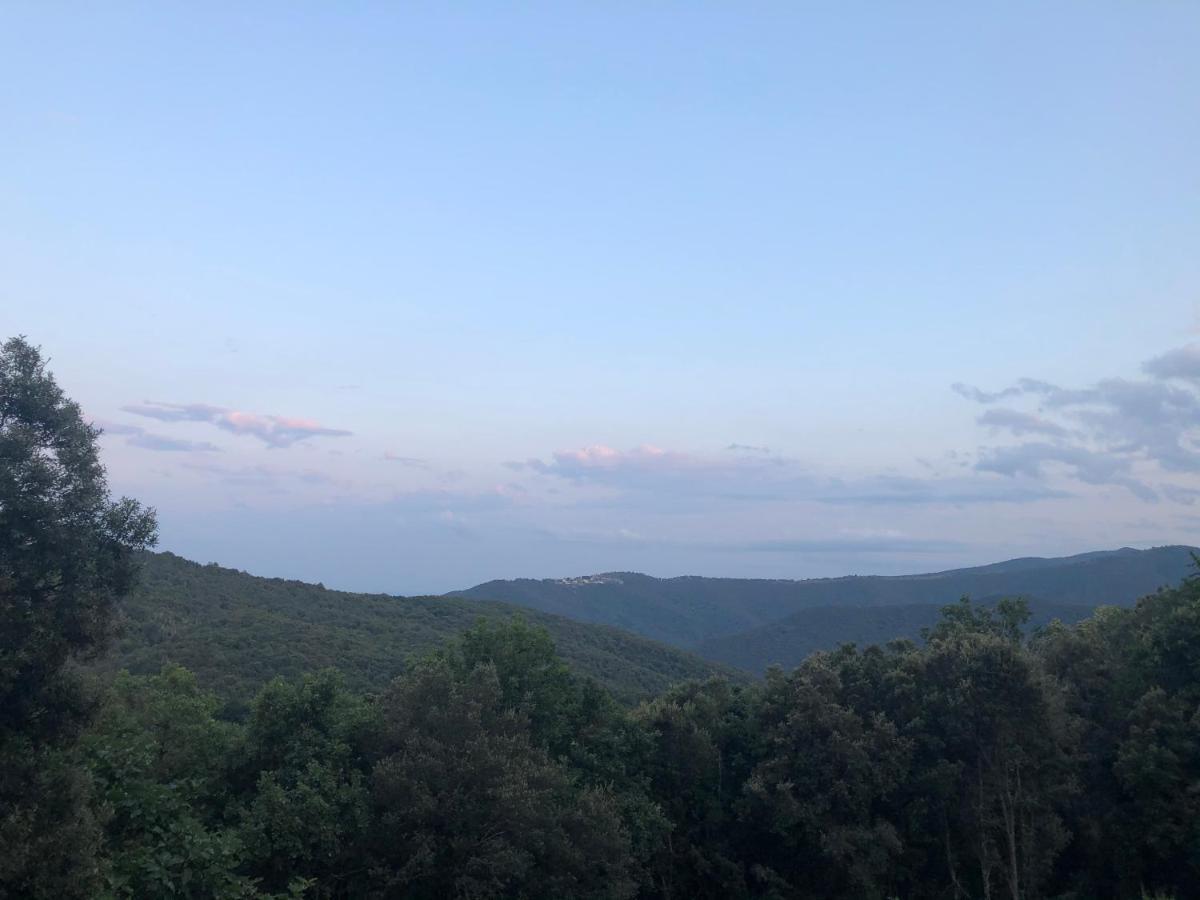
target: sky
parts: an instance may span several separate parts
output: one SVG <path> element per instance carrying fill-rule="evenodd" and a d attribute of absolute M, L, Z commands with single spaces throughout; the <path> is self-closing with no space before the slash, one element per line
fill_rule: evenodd
<path fill-rule="evenodd" d="M 42 347 L 59 382 L 99 427 L 111 488 L 158 509 L 161 549 L 262 574 L 387 593 L 444 592 L 494 578 L 567 576 L 613 570 L 777 578 L 930 571 L 1015 557 L 1200 541 L 1200 53 L 1200 3 L 1083 3 L 125 4 L 6 3 L 0 13 L 0 337 L 23 334 Z"/>

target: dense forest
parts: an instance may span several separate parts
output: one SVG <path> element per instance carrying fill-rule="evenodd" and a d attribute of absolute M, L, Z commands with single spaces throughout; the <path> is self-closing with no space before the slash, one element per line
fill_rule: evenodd
<path fill-rule="evenodd" d="M 679 681 L 722 674 L 737 678 L 737 673 L 678 649 L 610 627 L 582 622 L 496 602 L 447 597 L 403 597 L 346 593 L 296 581 L 257 577 L 212 564 L 200 565 L 168 553 L 139 553 L 140 581 L 118 606 L 116 638 L 104 656 L 90 666 L 105 673 L 126 669 L 138 674 L 156 673 L 167 663 L 183 664 L 223 699 L 227 711 L 242 710 L 263 684 L 277 675 L 292 677 L 332 665 L 337 665 L 350 689 L 380 691 L 413 660 L 437 648 L 481 619 L 491 621 L 519 616 L 547 630 L 572 671 L 595 679 L 623 702 L 641 701 Z"/>
<path fill-rule="evenodd" d="M 18 338 L 0 352 L 0 897 L 6 898 L 882 898 L 1200 897 L 1200 579 L 1190 578 L 1124 608 L 1104 608 L 1074 625 L 1053 622 L 1029 635 L 1027 603 L 948 604 L 922 640 L 814 653 L 789 672 L 773 668 L 760 683 L 713 678 L 685 681 L 639 703 L 622 703 L 602 684 L 563 661 L 543 624 L 498 616 L 478 622 L 439 648 L 409 657 L 385 686 L 368 690 L 331 669 L 267 681 L 243 708 L 233 709 L 180 666 L 109 678 L 99 662 L 118 627 L 182 627 L 169 617 L 119 620 L 157 528 L 152 511 L 109 495 L 93 429 L 50 377 L 37 350 Z"/>
<path fill-rule="evenodd" d="M 982 566 L 923 574 L 896 576 L 850 576 L 799 580 L 696 577 L 657 578 L 634 572 L 613 572 L 579 578 L 496 580 L 455 592 L 454 596 L 502 601 L 582 621 L 611 625 L 759 674 L 772 664 L 794 666 L 815 650 L 836 648 L 842 642 L 884 642 L 899 637 L 918 638 L 923 629 L 936 624 L 943 606 L 966 596 L 990 605 L 1002 598 L 1020 596 L 1030 601 L 1031 625 L 1043 625 L 1056 618 L 1069 622 L 1084 618 L 1100 605 L 1129 606 L 1139 597 L 1176 584 L 1192 570 L 1193 546 L 1164 546 L 1143 550 L 1128 548 L 1053 558 L 1019 558 Z"/>

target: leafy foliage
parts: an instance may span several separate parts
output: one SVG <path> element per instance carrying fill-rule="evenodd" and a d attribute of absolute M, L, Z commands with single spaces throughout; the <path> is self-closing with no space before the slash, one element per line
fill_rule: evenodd
<path fill-rule="evenodd" d="M 213 565 L 199 565 L 168 553 L 143 554 L 141 582 L 122 604 L 121 633 L 110 655 L 96 665 L 101 671 L 151 674 L 172 663 L 189 667 L 203 683 L 242 712 L 261 684 L 277 676 L 292 679 L 327 667 L 337 667 L 350 688 L 360 691 L 381 691 L 407 665 L 467 630 L 478 620 L 501 621 L 519 612 L 532 623 L 548 630 L 571 669 L 599 681 L 625 703 L 653 695 L 675 682 L 729 671 L 689 654 L 610 628 L 586 624 L 500 604 L 447 597 L 400 597 L 344 593 L 301 582 L 259 577 Z"/>
<path fill-rule="evenodd" d="M 115 601 L 129 588 L 136 572 L 135 551 L 154 542 L 155 517 L 132 500 L 111 501 L 96 446 L 97 430 L 84 422 L 78 405 L 66 398 L 46 369 L 38 349 L 17 337 L 0 346 L 0 848 L 0 896 L 40 897 L 80 891 L 95 883 L 97 867 L 92 854 L 96 831 L 85 803 L 89 788 L 73 757 L 74 743 L 90 709 L 70 662 L 103 648 L 109 636 Z"/>

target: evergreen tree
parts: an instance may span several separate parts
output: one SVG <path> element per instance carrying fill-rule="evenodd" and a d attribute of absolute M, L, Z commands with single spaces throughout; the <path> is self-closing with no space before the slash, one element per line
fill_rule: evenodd
<path fill-rule="evenodd" d="M 111 631 L 114 604 L 130 587 L 136 572 L 135 551 L 154 543 L 154 514 L 130 500 L 111 501 L 97 450 L 98 429 L 85 422 L 78 405 L 67 398 L 46 369 L 39 350 L 20 337 L 0 346 L 0 848 L 0 898 L 89 897 L 99 873 L 94 854 L 98 834 L 86 808 L 87 782 L 72 758 L 72 749 L 90 707 L 69 662 L 102 649 Z"/>

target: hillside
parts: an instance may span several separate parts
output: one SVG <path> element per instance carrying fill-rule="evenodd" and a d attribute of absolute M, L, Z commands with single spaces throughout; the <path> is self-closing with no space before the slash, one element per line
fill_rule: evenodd
<path fill-rule="evenodd" d="M 616 573 L 568 579 L 493 581 L 459 592 L 455 596 L 498 600 L 585 621 L 613 625 L 675 646 L 698 650 L 720 659 L 746 658 L 745 650 L 725 651 L 743 640 L 764 648 L 765 658 L 755 657 L 751 670 L 759 670 L 773 658 L 799 660 L 808 651 L 875 634 L 881 639 L 916 631 L 932 611 L 965 595 L 980 600 L 1019 595 L 1044 603 L 1089 609 L 1102 605 L 1127 605 L 1160 587 L 1174 585 L 1193 570 L 1190 547 L 1170 546 L 1144 550 L 1126 548 L 1059 558 L 1023 558 L 977 567 L 908 576 L 853 576 L 799 581 L 686 577 L 662 579 L 634 573 Z M 802 611 L 833 608 L 790 623 L 786 632 L 795 639 L 795 649 L 785 651 L 782 634 L 760 645 L 758 629 L 771 628 Z M 908 607 L 907 613 L 881 611 L 893 607 Z"/>
<path fill-rule="evenodd" d="M 919 640 L 922 630 L 937 624 L 944 604 L 914 604 L 908 605 L 869 607 L 853 606 L 827 606 L 803 610 L 769 625 L 730 636 L 706 640 L 694 649 L 702 657 L 751 672 L 760 673 L 773 664 L 787 669 L 794 668 L 813 652 L 832 649 L 842 643 L 852 643 L 861 647 L 903 638 Z M 1088 617 L 1095 607 L 1031 600 L 1029 630 L 1043 626 L 1055 619 L 1071 624 Z"/>
<path fill-rule="evenodd" d="M 142 582 L 122 607 L 122 634 L 98 666 L 103 672 L 126 668 L 135 673 L 157 672 L 165 662 L 179 663 L 194 671 L 204 685 L 235 701 L 244 701 L 275 674 L 291 677 L 330 665 L 344 672 L 350 686 L 359 690 L 380 689 L 402 670 L 407 660 L 441 646 L 480 618 L 500 618 L 518 614 L 550 631 L 562 656 L 577 672 L 594 678 L 623 699 L 632 700 L 653 694 L 678 681 L 709 676 L 721 668 L 684 652 L 617 630 L 497 603 L 446 597 L 401 597 L 344 593 L 301 582 L 259 577 L 213 565 L 201 565 L 168 553 L 145 554 Z"/>

